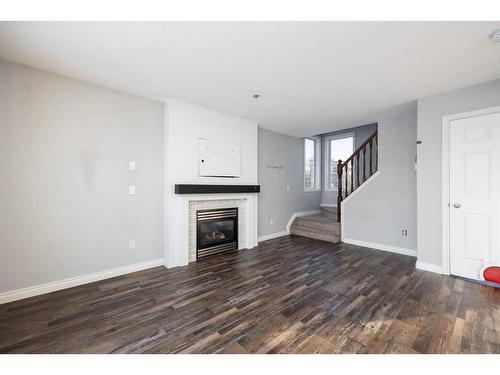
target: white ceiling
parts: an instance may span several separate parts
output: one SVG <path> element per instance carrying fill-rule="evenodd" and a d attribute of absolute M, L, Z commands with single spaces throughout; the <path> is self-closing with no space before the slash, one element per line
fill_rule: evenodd
<path fill-rule="evenodd" d="M 312 135 L 374 121 L 380 111 L 422 97 L 494 79 L 500 78 L 500 43 L 489 42 L 488 35 L 500 26 L 500 22 L 162 22 L 84 23 L 80 22 L 0 22 L 0 57 L 121 90 L 154 98 L 172 97 L 215 110 L 256 121 L 265 128 L 296 136 Z M 257 100 L 251 98 L 255 92 L 263 96 Z"/>

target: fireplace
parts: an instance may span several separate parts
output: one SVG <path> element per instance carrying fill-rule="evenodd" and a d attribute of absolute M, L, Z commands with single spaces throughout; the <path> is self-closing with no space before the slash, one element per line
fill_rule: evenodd
<path fill-rule="evenodd" d="M 224 208 L 222 209 L 214 209 L 200 210 L 196 211 L 196 260 L 212 255 L 232 251 L 238 250 L 238 208 Z"/>

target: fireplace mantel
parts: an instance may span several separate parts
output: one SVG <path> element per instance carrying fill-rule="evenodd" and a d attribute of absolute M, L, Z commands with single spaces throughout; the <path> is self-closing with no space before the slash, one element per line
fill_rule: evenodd
<path fill-rule="evenodd" d="M 260 193 L 260 185 L 217 185 L 195 184 L 175 184 L 175 194 L 217 194 L 224 193 L 222 194 L 243 193 Z"/>

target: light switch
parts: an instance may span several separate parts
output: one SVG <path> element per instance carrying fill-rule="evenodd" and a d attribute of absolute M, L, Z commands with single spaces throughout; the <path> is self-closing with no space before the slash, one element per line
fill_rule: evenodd
<path fill-rule="evenodd" d="M 136 168 L 136 162 L 134 160 L 130 160 L 132 161 L 129 161 L 129 170 L 135 170 Z"/>
<path fill-rule="evenodd" d="M 135 240 L 129 240 L 129 249 L 132 250 L 136 248 L 136 245 Z"/>
<path fill-rule="evenodd" d="M 135 195 L 136 191 L 136 187 L 131 185 L 130 187 L 129 185 L 129 195 Z"/>

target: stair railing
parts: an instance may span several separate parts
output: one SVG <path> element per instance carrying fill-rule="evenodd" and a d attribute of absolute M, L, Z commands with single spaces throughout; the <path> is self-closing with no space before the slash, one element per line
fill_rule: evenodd
<path fill-rule="evenodd" d="M 371 136 L 361 145 L 355 150 L 351 156 L 344 161 L 339 160 L 337 166 L 337 183 L 338 187 L 337 206 L 337 221 L 340 222 L 341 218 L 341 202 L 351 194 L 378 170 L 378 130 L 377 128 Z"/>

